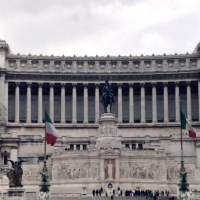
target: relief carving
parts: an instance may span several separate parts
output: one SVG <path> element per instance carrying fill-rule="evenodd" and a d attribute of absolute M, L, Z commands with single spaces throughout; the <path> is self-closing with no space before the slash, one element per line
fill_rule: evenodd
<path fill-rule="evenodd" d="M 70 179 L 70 180 L 83 179 L 91 178 L 98 179 L 100 175 L 100 172 L 99 163 L 84 163 L 80 164 L 64 164 L 61 166 L 54 166 L 52 170 L 52 178 L 56 180 L 59 179 L 59 180 L 63 180 Z"/>
<path fill-rule="evenodd" d="M 167 169 L 167 180 L 172 180 L 177 181 L 179 176 L 179 173 L 180 169 L 176 166 L 169 166 Z M 188 173 L 188 179 L 193 179 L 195 178 L 194 173 L 194 171 L 188 168 L 186 168 L 186 170 Z"/>
<path fill-rule="evenodd" d="M 40 181 L 41 179 L 41 174 L 40 174 L 42 170 L 42 167 L 37 169 L 33 168 L 29 168 L 28 170 L 24 170 L 23 176 L 23 180 L 26 181 Z M 51 181 L 52 175 L 51 170 L 49 166 L 48 167 L 49 175 Z"/>
<path fill-rule="evenodd" d="M 127 163 L 122 163 L 120 167 L 120 177 L 123 178 L 130 178 L 147 179 L 162 180 L 166 180 L 166 169 L 165 165 L 150 163 L 152 164 L 145 164 Z"/>
<path fill-rule="evenodd" d="M 98 133 L 99 131 L 99 135 L 104 136 L 109 135 L 116 136 L 117 134 L 117 128 L 114 124 L 108 123 L 104 123 L 100 125 L 99 128 Z"/>

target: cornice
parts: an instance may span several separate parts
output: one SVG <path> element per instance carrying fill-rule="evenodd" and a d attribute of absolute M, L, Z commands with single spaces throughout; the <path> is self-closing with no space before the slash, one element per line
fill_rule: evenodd
<path fill-rule="evenodd" d="M 9 54 L 6 57 L 6 59 L 20 59 L 25 60 L 23 59 L 30 60 L 51 60 L 64 61 L 62 60 L 70 61 L 74 61 L 78 60 L 83 61 L 97 61 L 101 60 L 110 61 L 117 60 L 115 61 L 131 60 L 135 60 L 139 59 L 140 60 L 142 59 L 147 60 L 166 59 L 174 59 L 193 58 L 200 58 L 200 55 L 195 53 L 189 54 L 190 53 L 183 54 L 179 54 L 175 53 L 175 54 L 171 55 L 173 54 L 166 55 L 166 54 L 161 55 L 157 55 L 151 54 L 153 55 L 149 55 L 131 56 L 133 55 L 125 56 L 120 56 L 122 55 L 116 56 L 109 56 L 111 55 L 103 56 L 86 56 L 88 55 L 82 56 L 58 56 L 50 55 L 52 56 L 38 55 L 31 55 Z"/>
<path fill-rule="evenodd" d="M 6 79 L 7 80 L 25 82 L 30 81 L 28 82 L 40 81 L 45 82 L 52 81 L 56 82 L 69 81 L 89 81 L 87 82 L 96 81 L 104 81 L 107 79 L 114 81 L 126 81 L 124 82 L 133 81 L 146 81 L 157 80 L 162 82 L 165 80 L 191 80 L 193 79 L 198 80 L 199 78 L 199 71 L 194 71 L 188 72 L 170 73 L 122 73 L 116 73 L 110 74 L 100 73 L 96 74 L 92 73 L 83 74 L 85 73 L 73 74 L 60 74 L 56 73 L 52 74 L 46 73 L 47 74 L 41 73 L 28 73 L 23 73 L 7 72 Z"/>
<path fill-rule="evenodd" d="M 5 68 L 10 72 L 23 73 L 39 73 L 48 74 L 46 73 L 55 74 L 110 74 L 125 73 L 129 74 L 136 73 L 155 73 L 164 72 L 162 73 L 170 72 L 177 73 L 181 71 L 189 71 L 199 70 L 200 66 L 200 57 L 191 57 L 191 56 L 187 58 L 185 57 L 170 57 L 162 58 L 164 57 L 157 58 L 151 57 L 147 58 L 141 57 L 136 58 L 131 57 L 117 58 L 113 57 L 113 58 L 102 57 L 101 59 L 91 58 L 79 58 L 75 57 L 75 58 L 64 59 L 56 58 L 49 59 L 42 58 L 40 61 L 40 58 L 25 58 L 21 57 L 17 58 L 10 58 L 6 60 L 6 64 Z"/>

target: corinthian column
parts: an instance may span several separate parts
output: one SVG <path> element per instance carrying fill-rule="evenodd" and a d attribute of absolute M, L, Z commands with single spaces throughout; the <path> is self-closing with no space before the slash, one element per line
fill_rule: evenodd
<path fill-rule="evenodd" d="M 157 122 L 157 102 L 156 87 L 156 83 L 152 83 L 152 122 Z"/>
<path fill-rule="evenodd" d="M 192 119 L 191 103 L 191 88 L 190 83 L 192 82 L 186 82 L 187 84 L 187 117 L 190 122 Z"/>
<path fill-rule="evenodd" d="M 145 83 L 140 83 L 141 85 L 141 123 L 145 123 L 146 122 L 145 109 L 145 88 L 144 87 Z"/>
<path fill-rule="evenodd" d="M 73 83 L 72 86 L 73 86 L 72 93 L 72 123 L 77 123 L 77 114 L 76 101 L 77 101 L 76 98 L 77 94 L 76 96 L 76 85 L 78 84 Z"/>
<path fill-rule="evenodd" d="M 99 118 L 99 84 L 95 84 L 95 122 L 97 122 Z"/>
<path fill-rule="evenodd" d="M 26 123 L 31 123 L 31 84 L 33 83 L 27 83 L 27 112 L 26 119 Z"/>
<path fill-rule="evenodd" d="M 118 122 L 122 122 L 122 84 L 120 84 L 122 83 L 118 84 Z"/>
<path fill-rule="evenodd" d="M 65 123 L 65 85 L 67 84 L 63 83 L 61 85 L 61 123 Z"/>
<path fill-rule="evenodd" d="M 179 82 L 175 82 L 175 100 L 176 104 L 175 102 L 176 107 L 175 105 L 176 115 L 176 122 L 179 122 L 180 120 L 180 103 L 179 88 Z"/>
<path fill-rule="evenodd" d="M 38 83 L 39 87 L 38 88 L 38 123 L 42 123 L 42 113 L 43 109 L 42 102 L 42 84 L 44 83 Z"/>
<path fill-rule="evenodd" d="M 16 82 L 15 93 L 15 123 L 19 123 L 19 116 L 20 108 L 20 104 L 19 99 L 20 101 L 19 95 L 20 95 L 19 91 L 19 87 L 20 83 L 18 82 Z"/>
<path fill-rule="evenodd" d="M 88 84 L 84 84 L 84 123 L 88 123 Z"/>
<path fill-rule="evenodd" d="M 133 87 L 133 83 L 130 83 L 129 86 L 129 123 L 133 123 L 134 121 L 134 102 Z"/>
<path fill-rule="evenodd" d="M 169 122 L 168 105 L 168 88 L 167 84 L 169 83 L 165 82 L 163 83 L 164 85 L 164 122 Z"/>
<path fill-rule="evenodd" d="M 50 117 L 52 121 L 53 123 L 54 121 L 54 83 L 50 83 Z"/>

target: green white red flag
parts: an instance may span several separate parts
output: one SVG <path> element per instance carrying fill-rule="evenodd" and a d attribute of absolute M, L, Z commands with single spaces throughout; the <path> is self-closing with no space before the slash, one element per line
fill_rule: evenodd
<path fill-rule="evenodd" d="M 56 130 L 55 127 L 54 127 L 52 122 L 47 112 L 46 113 L 45 121 L 46 125 L 46 134 L 47 144 L 50 144 L 51 146 L 55 146 L 54 145 L 56 142 L 58 135 Z"/>
<path fill-rule="evenodd" d="M 189 137 L 196 138 L 196 134 L 190 123 L 187 118 L 186 118 L 182 112 L 181 110 L 181 128 L 182 130 L 186 130 L 186 131 L 189 136 Z"/>

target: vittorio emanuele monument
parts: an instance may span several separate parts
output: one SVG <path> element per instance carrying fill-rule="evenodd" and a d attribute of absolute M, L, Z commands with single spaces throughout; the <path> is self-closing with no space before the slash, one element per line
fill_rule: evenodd
<path fill-rule="evenodd" d="M 26 192 L 27 199 L 38 194 L 41 176 L 45 160 L 49 175 L 51 197 L 66 196 L 79 196 L 84 189 L 89 196 L 94 189 L 107 188 L 110 182 L 116 190 L 119 186 L 123 190 L 166 190 L 175 196 L 179 189 L 178 182 L 182 160 L 183 159 L 189 185 L 189 190 L 200 190 L 200 135 L 200 43 L 195 47 L 193 52 L 181 54 L 147 55 L 136 56 L 132 55 L 107 56 L 101 57 L 97 56 L 91 57 L 65 56 L 27 55 L 13 54 L 8 44 L 0 39 L 0 149 L 1 153 L 0 162 L 0 193 L 7 193 L 9 185 L 8 173 L 12 166 L 10 160 L 19 162 L 23 169 L 22 184 Z M 46 156 L 44 156 L 45 130 L 45 105 L 48 116 L 56 130 L 57 134 L 55 144 L 46 146 Z M 185 128 L 181 126 L 185 123 Z"/>

